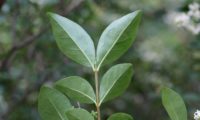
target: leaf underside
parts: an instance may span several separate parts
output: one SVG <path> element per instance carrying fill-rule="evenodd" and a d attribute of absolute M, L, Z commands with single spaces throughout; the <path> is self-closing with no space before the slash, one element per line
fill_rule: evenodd
<path fill-rule="evenodd" d="M 89 82 L 82 78 L 77 76 L 70 76 L 72 77 L 68 77 L 58 81 L 55 83 L 55 87 L 62 92 L 71 98 L 78 101 L 82 103 L 95 103 L 96 99 L 94 91 L 92 87 L 89 83 Z"/>
<path fill-rule="evenodd" d="M 132 65 L 128 63 L 123 63 L 125 64 L 119 64 L 112 67 L 105 73 L 101 81 L 100 88 L 100 104 L 104 102 L 112 99 L 120 95 L 125 91 L 129 84 L 131 80 L 133 73 Z"/>
<path fill-rule="evenodd" d="M 43 120 L 69 120 L 65 114 L 67 111 L 73 108 L 70 103 L 67 97 L 55 89 L 43 86 L 40 91 L 38 101 L 38 110 Z"/>
<path fill-rule="evenodd" d="M 53 31 L 54 36 L 56 40 L 58 46 L 63 53 L 70 58 L 78 63 L 79 63 L 86 66 L 91 67 L 94 69 L 95 59 L 95 49 L 94 44 L 91 38 L 90 37 L 82 27 L 76 23 L 66 18 L 59 15 L 53 13 L 49 13 L 51 23 Z"/>
<path fill-rule="evenodd" d="M 101 36 L 97 47 L 97 53 L 96 51 L 97 57 L 97 69 L 98 69 L 103 65 L 107 63 L 110 63 L 114 61 L 119 58 L 122 54 L 128 50 L 128 49 L 132 44 L 136 36 L 137 31 L 140 21 L 141 17 L 141 13 L 140 11 L 136 11 L 132 13 L 131 13 L 120 18 L 111 23 L 104 31 Z"/>

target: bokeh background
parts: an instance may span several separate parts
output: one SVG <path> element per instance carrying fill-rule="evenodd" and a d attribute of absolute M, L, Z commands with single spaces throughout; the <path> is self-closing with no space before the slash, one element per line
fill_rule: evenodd
<path fill-rule="evenodd" d="M 91 69 L 83 67 L 64 56 L 59 50 L 53 37 L 48 18 L 46 13 L 50 11 L 65 16 L 81 25 L 92 37 L 96 45 L 102 32 L 109 23 L 115 19 L 128 13 L 139 9 L 143 11 L 143 17 L 136 40 L 128 52 L 117 61 L 111 65 L 104 66 L 101 71 L 101 76 L 111 66 L 120 63 L 128 62 L 133 64 L 135 73 L 130 86 L 126 92 L 121 97 L 109 102 L 102 106 L 102 117 L 104 120 L 111 114 L 117 112 L 126 112 L 130 114 L 137 120 L 170 120 L 162 105 L 160 96 L 160 89 L 163 85 L 170 87 L 179 93 L 184 99 L 187 107 L 189 118 L 191 120 L 196 109 L 200 109 L 200 36 L 198 31 L 194 32 L 178 25 L 174 24 L 173 19 L 178 16 L 172 13 L 177 12 L 187 12 L 189 9 L 188 5 L 194 2 L 200 3 L 200 0 L 121 0 L 0 0 L 0 112 L 1 120 L 41 120 L 37 110 L 37 98 L 40 87 L 44 84 L 50 85 L 57 80 L 67 76 L 78 75 L 87 79 L 91 84 L 95 84 Z M 81 106 L 90 110 L 95 107 L 91 105 L 80 104 Z"/>

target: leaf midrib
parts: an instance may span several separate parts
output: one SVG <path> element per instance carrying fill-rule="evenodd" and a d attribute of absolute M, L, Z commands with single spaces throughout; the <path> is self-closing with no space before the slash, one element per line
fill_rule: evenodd
<path fill-rule="evenodd" d="M 62 119 L 60 120 L 65 120 L 62 116 L 62 115 L 59 111 L 55 104 L 51 101 L 52 100 L 48 98 L 47 100 L 52 104 L 58 114 L 58 116 Z"/>
<path fill-rule="evenodd" d="M 60 26 L 60 24 L 57 20 L 53 19 L 57 22 L 55 23 L 58 24 L 63 30 L 63 31 L 67 33 L 67 34 L 77 47 L 78 47 L 83 54 L 89 62 L 93 69 L 94 69 L 94 65 L 88 57 L 83 51 L 77 44 L 73 39 L 71 39 L 72 38 L 65 30 L 62 26 L 61 24 Z M 89 35 L 89 37 L 90 37 L 90 36 Z"/>
<path fill-rule="evenodd" d="M 109 90 L 108 88 L 108 90 L 104 95 L 100 102 L 100 106 L 101 104 L 105 98 L 110 92 L 110 91 L 117 82 L 123 75 L 125 73 L 128 71 L 129 67 L 127 67 L 127 68 L 124 72 L 124 73 L 119 76 L 111 86 Z"/>
<path fill-rule="evenodd" d="M 119 39 L 126 29 L 132 22 L 131 20 L 128 25 L 127 23 L 127 25 L 122 31 L 122 33 L 121 31 L 119 35 L 112 45 L 103 58 L 99 64 L 97 68 L 98 71 L 100 67 L 103 62 L 112 49 Z"/>
<path fill-rule="evenodd" d="M 89 95 L 85 94 L 82 92 L 75 89 L 73 89 L 69 87 L 65 86 L 60 86 L 66 89 L 70 89 L 71 90 L 79 93 L 88 98 L 93 102 L 95 103 L 97 102 L 93 100 Z"/>

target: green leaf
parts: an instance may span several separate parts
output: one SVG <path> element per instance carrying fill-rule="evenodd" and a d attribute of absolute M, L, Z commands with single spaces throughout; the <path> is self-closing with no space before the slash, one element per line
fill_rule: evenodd
<path fill-rule="evenodd" d="M 167 112 L 171 119 L 172 120 L 187 120 L 187 112 L 186 107 L 183 100 L 179 94 L 172 90 L 168 88 L 164 87 L 163 89 L 162 87 L 162 102 Z"/>
<path fill-rule="evenodd" d="M 68 118 L 71 120 L 94 120 L 94 117 L 87 111 L 83 109 L 77 108 L 79 109 L 73 109 L 66 112 L 68 113 L 66 113 Z"/>
<path fill-rule="evenodd" d="M 38 101 L 38 110 L 40 114 L 42 119 L 45 120 L 69 120 L 66 115 L 65 113 L 69 110 L 73 108 L 70 103 L 67 97 L 55 89 L 43 86 L 40 91 Z"/>
<path fill-rule="evenodd" d="M 110 120 L 133 120 L 132 116 L 129 115 L 124 113 L 116 113 L 112 115 L 107 119 Z"/>
<path fill-rule="evenodd" d="M 108 63 L 112 62 L 120 57 L 123 53 L 127 51 L 128 49 L 132 44 L 136 36 L 137 31 L 140 21 L 141 17 L 141 13 L 140 11 L 136 11 L 134 12 L 129 14 L 113 22 L 105 29 L 100 38 L 97 48 L 97 69 L 99 69 L 104 63 Z"/>
<path fill-rule="evenodd" d="M 125 64 L 119 64 L 114 66 L 107 71 L 103 77 L 100 86 L 100 105 L 103 102 L 107 101 L 116 97 L 120 95 L 125 91 L 129 84 L 131 80 L 133 73 L 132 65 L 128 63 L 123 63 Z"/>
<path fill-rule="evenodd" d="M 91 67 L 94 69 L 95 57 L 95 51 L 94 44 L 91 38 L 90 37 L 82 27 L 70 20 L 66 18 L 56 14 L 52 13 L 48 13 L 49 17 L 50 15 L 51 24 L 53 29 L 53 33 L 59 48 L 64 54 L 73 60 L 83 65 Z"/>
<path fill-rule="evenodd" d="M 70 76 L 72 77 L 68 77 L 58 81 L 55 84 L 56 88 L 67 95 L 71 98 L 80 102 L 85 103 L 95 103 L 96 98 L 95 95 L 94 91 L 90 84 L 89 83 L 89 82 L 82 78 L 77 76 Z"/>

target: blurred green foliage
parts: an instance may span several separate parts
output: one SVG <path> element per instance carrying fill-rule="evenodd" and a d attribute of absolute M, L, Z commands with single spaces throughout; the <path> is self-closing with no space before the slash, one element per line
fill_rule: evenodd
<path fill-rule="evenodd" d="M 147 120 L 165 120 L 169 119 L 161 103 L 160 94 L 160 89 L 162 85 L 168 86 L 179 92 L 185 100 L 188 107 L 189 117 L 191 120 L 194 111 L 200 107 L 200 98 L 199 94 L 200 90 L 200 35 L 195 36 L 186 30 L 169 25 L 166 16 L 169 11 L 184 11 L 188 9 L 187 5 L 193 1 L 187 0 L 106 0 L 16 0 L 1 0 L 2 5 L 0 10 L 0 114 L 3 120 L 40 120 L 37 110 L 37 98 L 39 89 L 42 83 L 50 84 L 54 81 L 62 78 L 66 76 L 79 75 L 89 79 L 92 84 L 94 84 L 93 77 L 89 68 L 83 68 L 65 57 L 58 49 L 52 34 L 46 13 L 50 11 L 63 15 L 75 21 L 85 28 L 95 41 L 96 45 L 100 34 L 111 21 L 127 13 L 140 9 L 143 11 L 143 18 L 137 39 L 131 49 L 123 57 L 113 64 L 125 62 L 129 62 L 133 64 L 135 72 L 132 83 L 126 93 L 121 97 L 103 106 L 102 115 L 106 118 L 112 113 L 122 111 L 133 115 L 135 119 Z M 101 74 L 102 74 L 111 66 L 106 66 L 102 68 Z M 81 107 L 90 108 L 94 106 L 86 106 L 81 104 Z"/>

